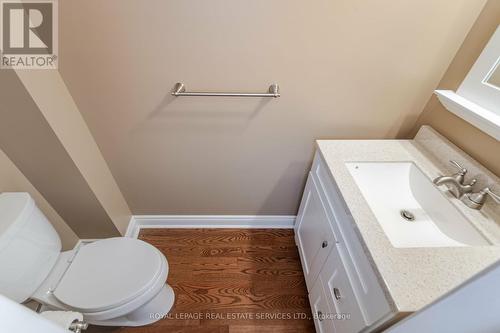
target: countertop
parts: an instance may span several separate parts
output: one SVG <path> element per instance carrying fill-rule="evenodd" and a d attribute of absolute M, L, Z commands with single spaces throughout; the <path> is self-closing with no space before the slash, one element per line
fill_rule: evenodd
<path fill-rule="evenodd" d="M 316 141 L 319 151 L 328 165 L 330 172 L 338 186 L 353 217 L 353 225 L 391 305 L 396 312 L 413 312 L 428 304 L 496 261 L 500 259 L 500 213 L 497 205 L 488 202 L 481 211 L 471 210 L 458 200 L 447 194 L 453 203 L 483 234 L 493 244 L 489 246 L 416 248 L 394 248 L 386 236 L 345 165 L 345 162 L 378 161 L 383 162 L 412 161 L 431 179 L 443 174 L 451 174 L 454 170 L 448 166 L 448 160 L 454 159 L 465 165 L 469 170 L 468 175 L 478 177 L 478 188 L 487 184 L 493 189 L 498 191 L 500 187 L 499 179 L 466 154 L 428 126 L 423 126 L 414 140 L 322 140 Z"/>

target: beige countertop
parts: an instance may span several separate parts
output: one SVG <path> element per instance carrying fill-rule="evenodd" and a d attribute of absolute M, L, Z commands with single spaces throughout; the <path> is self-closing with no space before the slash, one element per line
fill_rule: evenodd
<path fill-rule="evenodd" d="M 430 127 L 424 126 L 413 140 L 317 140 L 318 147 L 353 216 L 354 227 L 388 297 L 395 311 L 400 312 L 413 312 L 421 308 L 496 261 L 500 259 L 500 214 L 498 206 L 488 201 L 480 212 L 466 207 L 458 200 L 448 195 L 450 199 L 461 212 L 471 220 L 476 227 L 494 245 L 488 246 L 464 247 L 405 248 L 394 248 L 386 236 L 345 165 L 345 162 L 378 161 L 383 162 L 412 161 L 431 179 L 443 174 L 452 174 L 453 170 L 448 164 L 448 160 L 455 159 L 469 169 L 468 176 L 478 178 L 477 188 L 487 184 L 493 189 L 500 192 L 500 182 L 498 178 L 480 165 L 469 156 L 441 136 Z"/>

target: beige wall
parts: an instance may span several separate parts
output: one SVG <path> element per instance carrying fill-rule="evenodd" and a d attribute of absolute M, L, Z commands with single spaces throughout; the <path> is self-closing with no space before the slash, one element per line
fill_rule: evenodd
<path fill-rule="evenodd" d="M 52 206 L 80 238 L 102 238 L 120 235 L 109 215 L 72 158 L 35 102 L 14 71 L 2 69 L 0 73 L 0 148 Z M 46 80 L 46 85 L 50 86 L 51 82 Z M 80 145 L 84 146 L 86 142 L 82 141 Z M 53 98 L 61 98 L 59 95 Z"/>
<path fill-rule="evenodd" d="M 32 71 L 20 70 L 16 72 L 18 76 L 68 154 L 71 158 L 99 202 L 122 235 L 124 235 L 131 217 L 131 212 L 96 144 L 88 128 L 65 85 L 58 71 L 44 71 L 36 70 Z"/>
<path fill-rule="evenodd" d="M 1 149 L 0 151 L 0 192 L 27 192 L 31 194 L 37 205 L 49 220 L 57 231 L 62 241 L 63 249 L 66 250 L 73 248 L 78 240 L 78 238 L 71 228 L 66 223 L 38 191 L 30 182 L 19 170 L 5 154 Z"/>
<path fill-rule="evenodd" d="M 421 125 L 425 124 L 430 125 L 484 165 L 498 176 L 500 176 L 500 142 L 493 138 L 446 110 L 439 102 L 434 95 L 428 102 L 419 118 L 413 131 L 415 133 Z M 439 89 L 447 89 L 456 90 L 474 63 L 495 30 L 500 23 L 500 1 L 496 0 L 489 0 L 481 14 L 471 30 L 446 73 L 439 84 Z"/>
<path fill-rule="evenodd" d="M 66 0 L 60 2 L 60 72 L 133 212 L 137 214 L 295 214 L 314 147 L 314 138 L 395 138 L 408 133 L 486 1 L 454 0 L 403 0 L 399 1 L 333 0 L 253 0 L 187 0 L 181 1 L 141 0 Z M 273 82 L 280 83 L 282 98 L 270 100 L 233 98 L 174 98 L 168 93 L 177 81 L 183 81 L 190 90 L 264 91 Z"/>

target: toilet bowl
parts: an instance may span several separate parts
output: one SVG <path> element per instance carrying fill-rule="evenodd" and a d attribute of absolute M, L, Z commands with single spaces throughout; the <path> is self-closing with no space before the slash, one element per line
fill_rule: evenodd
<path fill-rule="evenodd" d="M 165 283 L 168 273 L 168 264 L 164 255 L 148 243 L 130 238 L 118 237 L 101 240 L 82 246 L 75 250 L 62 252 L 50 274 L 30 298 L 42 303 L 49 309 L 70 310 L 82 313 L 88 323 L 99 325 L 124 326 L 137 326 L 149 324 L 166 315 L 173 304 L 174 296 L 172 288 Z"/>
<path fill-rule="evenodd" d="M 153 246 L 140 240 L 122 237 L 104 239 L 81 245 L 73 250 L 60 252 L 61 246 L 58 235 L 27 193 L 1 193 L 0 198 L 0 265 L 2 272 L 0 279 L 0 293 L 18 302 L 33 299 L 43 304 L 47 309 L 76 311 L 82 313 L 85 321 L 91 324 L 110 326 L 136 326 L 147 325 L 160 319 L 168 313 L 174 303 L 174 292 L 166 282 L 168 271 L 168 263 L 164 255 Z"/>

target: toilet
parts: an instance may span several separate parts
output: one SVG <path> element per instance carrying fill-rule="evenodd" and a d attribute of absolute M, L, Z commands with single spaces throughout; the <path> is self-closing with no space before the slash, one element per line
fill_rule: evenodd
<path fill-rule="evenodd" d="M 70 310 L 82 313 L 85 321 L 91 324 L 107 326 L 140 326 L 152 323 L 164 317 L 172 308 L 174 301 L 174 291 L 166 282 L 168 271 L 168 263 L 164 255 L 153 246 L 140 240 L 123 237 L 110 238 L 83 244 L 72 250 L 61 252 L 61 240 L 51 224 L 39 209 L 29 193 L 0 193 L 0 294 L 20 303 L 30 299 L 38 301 L 48 310 Z"/>

